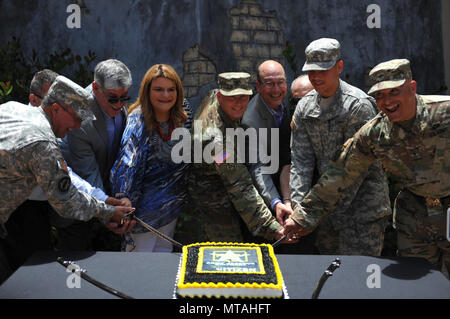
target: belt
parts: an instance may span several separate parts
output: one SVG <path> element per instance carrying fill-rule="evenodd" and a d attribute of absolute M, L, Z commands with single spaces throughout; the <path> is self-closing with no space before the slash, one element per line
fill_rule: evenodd
<path fill-rule="evenodd" d="M 448 197 L 440 198 L 424 197 L 426 206 L 430 208 L 442 208 L 443 210 L 450 206 L 450 196 L 446 196 Z"/>

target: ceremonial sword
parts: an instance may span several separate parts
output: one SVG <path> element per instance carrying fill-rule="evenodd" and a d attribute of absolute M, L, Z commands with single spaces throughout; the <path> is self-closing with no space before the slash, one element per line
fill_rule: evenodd
<path fill-rule="evenodd" d="M 274 243 L 272 245 L 273 249 L 274 248 L 279 245 L 282 241 L 283 241 L 288 237 L 285 235 L 283 236 L 278 240 Z"/>
<path fill-rule="evenodd" d="M 126 220 L 130 220 L 134 219 L 137 222 L 142 226 L 156 235 L 165 240 L 180 248 L 184 247 L 183 246 L 182 244 L 175 240 L 165 235 L 146 223 L 136 216 L 134 212 L 130 212 L 130 213 L 125 214 L 120 224 L 124 224 Z M 281 242 L 285 240 L 287 236 L 285 235 L 282 237 L 273 244 L 271 245 L 274 247 L 278 246 Z"/>
<path fill-rule="evenodd" d="M 182 244 L 175 240 L 165 235 L 146 223 L 136 216 L 134 212 L 130 212 L 130 213 L 125 214 L 121 222 L 122 225 L 126 220 L 130 220 L 134 219 L 137 222 L 142 226 L 151 232 L 163 239 L 167 241 L 180 248 L 184 247 L 183 246 Z"/>
<path fill-rule="evenodd" d="M 78 274 L 79 276 L 97 287 L 107 292 L 124 299 L 135 299 L 131 297 L 98 281 L 86 274 L 86 270 L 81 268 L 72 261 L 68 261 L 63 259 L 62 257 L 58 257 L 57 260 L 61 265 L 69 269 L 74 273 Z M 72 265 L 73 265 L 77 266 L 71 269 L 68 267 Z"/>
<path fill-rule="evenodd" d="M 334 271 L 338 268 L 340 267 L 341 263 L 340 259 L 336 258 L 325 271 L 322 275 L 316 288 L 311 298 L 313 299 L 317 299 L 323 286 L 328 278 L 332 276 Z"/>

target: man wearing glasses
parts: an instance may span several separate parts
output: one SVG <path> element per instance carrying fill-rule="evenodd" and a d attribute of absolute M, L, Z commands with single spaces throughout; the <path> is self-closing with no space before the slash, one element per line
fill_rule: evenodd
<path fill-rule="evenodd" d="M 277 215 L 288 215 L 292 213 L 289 188 L 290 152 L 289 142 L 290 136 L 290 115 L 289 108 L 284 105 L 283 101 L 287 93 L 287 85 L 285 71 L 281 64 L 272 60 L 266 60 L 258 66 L 256 88 L 258 94 L 253 97 L 250 101 L 243 117 L 242 124 L 254 128 L 258 130 L 258 137 L 262 137 L 260 129 L 267 129 L 267 135 L 264 141 L 258 140 L 257 145 L 249 146 L 258 149 L 257 154 L 261 154 L 259 148 L 264 147 L 266 154 L 270 154 L 270 158 L 278 157 L 279 166 L 274 168 L 275 173 L 269 174 L 263 169 L 274 163 L 264 163 L 260 160 L 256 163 L 249 163 L 249 169 L 255 186 L 268 207 Z M 277 129 L 279 138 L 274 146 L 271 142 L 272 140 L 272 129 Z M 271 154 L 272 150 L 278 151 L 278 154 Z M 283 220 L 279 219 L 280 225 Z"/>
<path fill-rule="evenodd" d="M 101 62 L 95 67 L 93 83 L 85 89 L 93 95 L 95 101 L 92 110 L 96 118 L 94 121 L 83 123 L 81 129 L 72 131 L 60 143 L 63 154 L 69 165 L 76 173 L 94 187 L 100 188 L 107 194 L 111 195 L 109 180 L 111 168 L 116 159 L 123 131 L 126 125 L 127 111 L 125 107 L 130 98 L 128 95 L 132 80 L 131 72 L 125 64 L 115 59 L 110 59 Z M 74 221 L 70 226 L 58 229 L 60 248 L 70 250 L 91 250 L 91 238 L 93 234 L 89 223 Z"/>
<path fill-rule="evenodd" d="M 309 79 L 315 89 L 304 96 L 298 103 L 291 123 L 292 135 L 291 143 L 292 159 L 290 186 L 294 210 L 312 187 L 314 170 L 316 168 L 320 177 L 340 153 L 344 144 L 353 136 L 356 131 L 375 116 L 375 101 L 361 90 L 348 84 L 340 79 L 344 64 L 341 58 L 340 43 L 334 39 L 322 38 L 311 43 L 305 50 L 306 60 L 303 71 L 308 73 Z M 317 246 L 321 254 L 330 254 L 365 255 L 380 256 L 383 246 L 385 229 L 391 212 L 387 181 L 380 164 L 377 160 L 347 191 L 341 202 L 334 211 L 333 218 L 325 218 L 317 230 Z"/>
<path fill-rule="evenodd" d="M 0 189 L 2 196 L 0 207 L 0 284 L 36 250 L 46 248 L 39 245 L 40 239 L 31 235 L 37 233 L 36 227 L 43 227 L 39 220 L 39 212 L 26 206 L 26 198 L 38 184 L 47 197 L 50 204 L 60 215 L 79 220 L 88 220 L 95 217 L 119 223 L 123 217 L 131 208 L 109 205 L 77 190 L 73 184 L 63 157 L 58 147 L 57 139 L 65 136 L 69 130 L 80 128 L 82 122 L 92 120 L 94 116 L 91 111 L 93 97 L 79 86 L 63 76 L 58 76 L 50 88 L 40 107 L 32 108 L 26 105 L 11 101 L 0 106 L 0 183 Z M 37 224 L 31 219 L 14 221 L 11 217 L 27 209 L 36 215 Z"/>

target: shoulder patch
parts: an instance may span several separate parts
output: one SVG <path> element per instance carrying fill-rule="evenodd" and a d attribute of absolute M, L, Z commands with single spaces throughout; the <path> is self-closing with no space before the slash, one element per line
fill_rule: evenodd
<path fill-rule="evenodd" d="M 345 148 L 353 141 L 353 137 L 351 138 L 349 138 L 343 145 L 344 149 Z"/>
<path fill-rule="evenodd" d="M 62 176 L 58 182 L 58 190 L 62 193 L 66 193 L 69 189 L 71 184 L 71 180 L 69 176 Z"/>
<path fill-rule="evenodd" d="M 295 126 L 296 125 L 294 116 L 292 116 L 292 119 L 290 125 L 291 130 L 294 130 Z"/>
<path fill-rule="evenodd" d="M 222 153 L 220 153 L 214 157 L 214 162 L 219 166 L 223 164 L 231 155 L 225 148 Z"/>

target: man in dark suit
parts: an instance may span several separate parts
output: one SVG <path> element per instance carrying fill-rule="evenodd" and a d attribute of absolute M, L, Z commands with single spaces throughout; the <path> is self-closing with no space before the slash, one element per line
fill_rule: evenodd
<path fill-rule="evenodd" d="M 289 126 L 290 122 L 290 116 L 288 108 L 282 103 L 287 93 L 287 85 L 285 72 L 281 64 L 275 61 L 269 60 L 262 63 L 258 68 L 256 87 L 258 94 L 252 98 L 243 117 L 242 124 L 257 129 L 258 133 L 258 144 L 256 147 L 259 155 L 261 146 L 266 148 L 267 154 L 272 159 L 271 163 L 266 163 L 259 157 L 258 163 L 250 163 L 250 171 L 256 187 L 265 201 L 267 206 L 271 208 L 273 212 L 287 211 L 291 212 L 290 202 L 289 185 L 290 155 L 290 130 Z M 270 129 L 278 129 L 279 140 L 272 144 L 272 133 L 276 131 Z M 262 141 L 261 138 L 265 131 L 261 131 L 262 127 L 268 129 L 267 134 Z M 254 150 L 255 146 L 250 145 Z M 274 165 L 279 167 L 269 167 Z M 266 173 L 270 170 L 270 174 Z"/>
<path fill-rule="evenodd" d="M 256 146 L 250 145 L 250 148 L 257 149 L 257 154 L 261 154 L 260 149 L 265 148 L 266 154 L 270 154 L 271 163 L 265 163 L 258 156 L 258 163 L 249 163 L 249 168 L 254 184 L 268 206 L 277 217 L 278 222 L 283 225 L 285 221 L 278 217 L 285 212 L 292 214 L 289 185 L 290 167 L 291 162 L 290 137 L 291 133 L 290 128 L 291 114 L 288 106 L 283 103 L 287 93 L 287 83 L 284 68 L 279 62 L 268 60 L 260 64 L 257 70 L 257 76 L 256 89 L 258 93 L 250 101 L 243 117 L 242 124 L 257 129 L 258 133 L 258 142 Z M 313 244 L 309 243 L 304 247 L 309 238 L 304 238 L 300 243 L 293 245 L 282 245 L 277 248 L 277 253 L 311 253 Z M 267 135 L 261 140 L 263 133 Z M 273 165 L 278 166 L 273 169 Z"/>
<path fill-rule="evenodd" d="M 94 71 L 94 82 L 85 89 L 94 96 L 95 102 L 92 110 L 96 118 L 94 121 L 83 123 L 80 130 L 74 130 L 68 133 L 65 139 L 61 141 L 60 146 L 66 160 L 75 172 L 93 186 L 101 189 L 107 194 L 114 196 L 114 194 L 110 194 L 110 171 L 116 159 L 122 134 L 126 124 L 127 112 L 125 106 L 130 99 L 128 95 L 132 80 L 131 73 L 127 66 L 120 61 L 113 59 L 99 62 Z M 91 239 L 92 235 L 91 224 L 75 221 L 66 227 L 58 228 L 59 245 L 61 249 L 74 250 L 91 250 Z"/>

